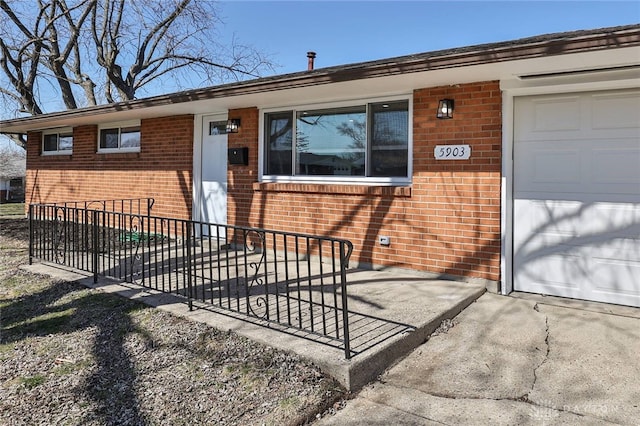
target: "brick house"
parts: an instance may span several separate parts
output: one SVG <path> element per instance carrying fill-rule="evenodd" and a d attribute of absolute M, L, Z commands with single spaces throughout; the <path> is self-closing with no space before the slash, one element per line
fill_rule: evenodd
<path fill-rule="evenodd" d="M 17 202 L 23 201 L 24 193 L 24 184 L 26 172 L 26 165 L 24 153 L 20 151 L 10 150 L 6 150 L 0 153 L 2 163 L 0 165 L 0 203 Z"/>
<path fill-rule="evenodd" d="M 506 294 L 515 290 L 640 306 L 640 25 L 548 35 L 300 72 L 124 102 L 0 122 L 0 132 L 28 134 L 26 203 L 154 196 L 156 215 L 342 237 L 354 242 L 354 261 L 362 266 L 410 268 L 446 278 L 482 281 Z M 437 118 L 444 100 L 453 106 L 452 119 Z M 237 132 L 226 132 L 227 121 L 234 121 Z"/>

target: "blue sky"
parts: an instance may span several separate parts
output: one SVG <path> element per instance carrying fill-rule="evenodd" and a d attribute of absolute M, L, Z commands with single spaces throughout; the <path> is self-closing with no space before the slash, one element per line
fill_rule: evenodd
<path fill-rule="evenodd" d="M 390 1 L 239 1 L 220 1 L 219 9 L 225 24 L 219 32 L 229 38 L 234 34 L 241 42 L 252 45 L 271 56 L 278 65 L 275 75 L 305 70 L 307 66 L 306 51 L 317 51 L 316 68 L 373 60 L 455 47 L 509 40 L 542 34 L 640 23 L 640 1 Z"/>
<path fill-rule="evenodd" d="M 275 70 L 278 74 L 305 70 L 307 65 L 306 52 L 312 50 L 317 52 L 316 68 L 477 44 L 509 40 L 548 33 L 640 23 L 640 1 L 379 1 L 317 1 L 233 1 L 221 2 L 220 7 L 225 23 L 224 34 L 235 34 L 240 40 L 272 54 L 273 60 L 282 66 Z"/>

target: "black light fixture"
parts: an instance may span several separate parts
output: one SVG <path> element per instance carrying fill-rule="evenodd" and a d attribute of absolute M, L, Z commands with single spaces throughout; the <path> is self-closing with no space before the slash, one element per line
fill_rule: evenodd
<path fill-rule="evenodd" d="M 229 133 L 238 133 L 240 126 L 241 121 L 238 117 L 237 119 L 228 119 L 226 126 L 226 132 Z"/>
<path fill-rule="evenodd" d="M 437 117 L 439 119 L 449 119 L 453 118 L 454 103 L 454 99 L 441 99 L 438 104 Z"/>

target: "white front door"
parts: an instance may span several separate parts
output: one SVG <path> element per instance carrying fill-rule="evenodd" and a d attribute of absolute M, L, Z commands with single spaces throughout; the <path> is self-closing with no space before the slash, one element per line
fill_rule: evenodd
<path fill-rule="evenodd" d="M 513 274 L 515 290 L 539 293 L 640 307 L 640 90 L 521 97 L 514 100 L 514 245 Z"/>
<path fill-rule="evenodd" d="M 202 136 L 201 167 L 201 192 L 200 213 L 201 221 L 213 224 L 227 225 L 227 150 L 226 115 L 203 116 Z M 225 237 L 225 227 L 211 227 L 210 236 L 216 236 Z M 205 227 L 204 234 L 210 234 Z"/>

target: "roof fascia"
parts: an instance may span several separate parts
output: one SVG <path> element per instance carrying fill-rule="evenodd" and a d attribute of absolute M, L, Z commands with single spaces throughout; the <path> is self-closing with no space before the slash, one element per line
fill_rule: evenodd
<path fill-rule="evenodd" d="M 157 107 L 210 99 L 231 97 L 303 87 L 429 71 L 551 56 L 636 46 L 640 46 L 640 24 L 601 30 L 580 31 L 569 33 L 559 33 L 507 42 L 503 42 L 466 47 L 333 67 L 276 76 L 168 94 L 137 100 L 89 107 L 15 119 L 0 121 L 0 133 L 24 133 L 26 129 L 43 128 L 55 124 L 56 120 Z"/>

